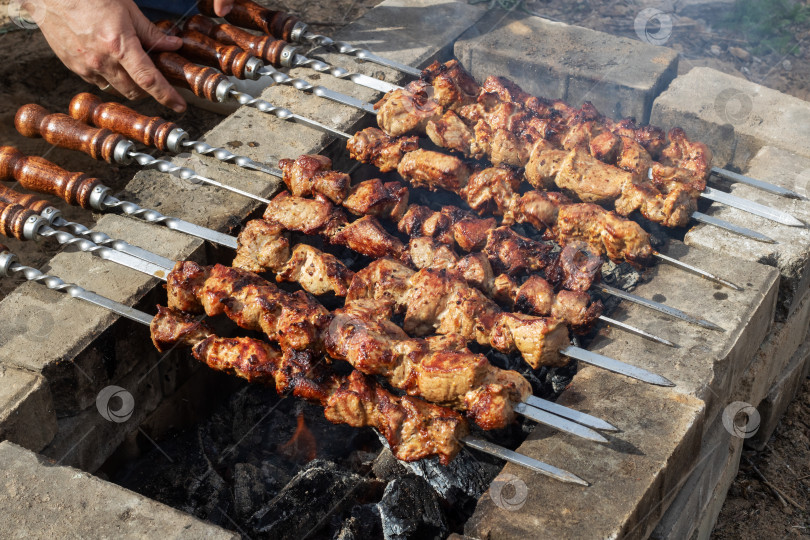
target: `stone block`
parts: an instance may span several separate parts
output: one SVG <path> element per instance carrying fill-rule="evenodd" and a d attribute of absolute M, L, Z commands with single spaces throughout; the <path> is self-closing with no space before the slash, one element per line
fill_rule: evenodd
<path fill-rule="evenodd" d="M 773 146 L 810 158 L 810 103 L 740 78 L 725 74 L 710 68 L 698 67 L 675 79 L 666 90 L 656 98 L 653 105 L 650 123 L 664 127 L 681 126 L 689 136 L 707 143 L 714 153 L 714 163 L 719 166 L 732 166 L 742 170 L 763 146 Z"/>
<path fill-rule="evenodd" d="M 88 407 L 100 389 L 123 376 L 138 363 L 148 361 L 145 351 L 153 351 L 148 340 L 148 329 L 130 321 L 121 321 L 113 327 L 119 317 L 107 310 L 70 297 L 63 293 L 50 290 L 38 283 L 25 283 L 0 302 L 0 317 L 6 321 L 13 321 L 13 330 L 0 335 L 0 364 L 29 370 L 42 375 L 51 390 L 57 415 L 71 414 Z M 138 303 L 159 284 L 157 279 L 86 253 L 62 252 L 54 257 L 43 271 L 129 306 Z M 195 238 L 138 220 L 114 215 L 104 215 L 98 222 L 95 229 L 172 259 L 188 259 L 202 243 Z M 144 310 L 153 313 L 155 300 L 166 293 L 158 290 L 158 295 Z"/>
<path fill-rule="evenodd" d="M 670 539 L 674 540 L 690 538 L 701 522 L 706 509 L 714 504 L 715 489 L 725 484 L 727 478 L 734 478 L 738 469 L 743 439 L 731 435 L 723 426 L 721 416 L 718 417 L 707 431 L 697 462 L 691 473 L 680 488 L 677 496 L 650 536 L 654 539 Z M 727 484 L 721 495 L 720 500 L 724 500 L 728 486 Z"/>
<path fill-rule="evenodd" d="M 58 431 L 52 442 L 42 450 L 42 454 L 60 464 L 79 468 L 91 472 L 96 471 L 125 439 L 130 432 L 137 430 L 141 423 L 160 403 L 162 398 L 160 369 L 152 363 L 141 363 L 125 377 L 109 387 L 100 390 L 89 408 L 77 414 L 58 419 Z"/>
<path fill-rule="evenodd" d="M 794 358 L 795 354 L 807 337 L 807 330 L 810 323 L 810 291 L 807 292 L 793 313 L 786 321 L 775 323 L 770 332 L 743 373 L 737 386 L 730 396 L 727 402 L 741 401 L 756 406 L 760 403 Z"/>
<path fill-rule="evenodd" d="M 522 538 L 531 537 L 616 537 L 643 538 L 650 534 L 696 465 L 702 444 L 714 433 L 705 419 L 717 419 L 771 325 L 776 301 L 778 271 L 752 262 L 730 259 L 705 250 L 693 249 L 673 241 L 665 251 L 669 255 L 721 275 L 743 287 L 743 291 L 732 291 L 662 263 L 651 270 L 651 280 L 635 289 L 638 295 L 656 299 L 719 324 L 725 332 L 705 330 L 657 314 L 633 304 L 623 304 L 611 315 L 678 343 L 679 349 L 669 349 L 609 327 L 601 330 L 589 349 L 663 375 L 677 384 L 672 389 L 649 386 L 584 364 L 558 402 L 614 422 L 622 431 L 611 438 L 610 445 L 589 445 L 539 426 L 519 448 L 521 452 L 574 472 L 593 484 L 586 489 L 551 481 L 508 464 L 505 470 L 530 485 L 526 503 L 517 511 L 503 510 L 485 493 L 464 533 L 474 537 Z"/>
<path fill-rule="evenodd" d="M 56 417 L 50 392 L 42 377 L 27 371 L 0 365 L 0 440 L 6 440 L 38 452 L 52 440 L 56 432 Z"/>
<path fill-rule="evenodd" d="M 648 122 L 653 100 L 677 74 L 678 54 L 673 50 L 622 37 L 536 17 L 493 11 L 463 35 L 455 45 L 455 55 L 480 83 L 489 75 L 505 76 L 515 81 L 531 94 L 549 98 L 561 98 L 577 106 L 589 100 L 603 113 L 614 118 L 632 116 L 643 122 Z"/>
<path fill-rule="evenodd" d="M 721 467 L 721 475 L 713 490 L 707 497 L 708 502 L 702 510 L 691 538 L 704 540 L 709 539 L 719 516 L 731 485 L 738 474 L 742 451 L 744 444 L 744 439 L 732 437 L 732 446 L 729 450 L 727 460 Z"/>
<path fill-rule="evenodd" d="M 238 535 L 199 520 L 189 515 L 73 468 L 55 465 L 45 458 L 6 441 L 0 444 L 0 461 L 3 465 L 0 475 L 0 520 L 3 524 L 3 534 L 7 537 L 53 538 L 67 535 L 88 538 L 135 538 L 158 537 L 185 539 L 236 539 Z"/>
<path fill-rule="evenodd" d="M 686 233 L 685 242 L 690 245 L 713 249 L 719 252 L 758 262 L 778 268 L 781 276 L 776 320 L 785 320 L 798 301 L 810 287 L 810 231 L 806 228 L 785 226 L 731 207 L 714 203 L 707 213 L 739 225 L 755 229 L 774 239 L 778 243 L 770 244 L 744 238 L 712 226 L 700 225 Z M 810 187 L 810 159 L 782 149 L 767 146 L 759 150 L 747 169 L 747 175 L 805 194 Z M 732 194 L 787 212 L 804 221 L 810 220 L 810 202 L 789 199 L 768 193 L 740 183 L 733 183 L 728 185 Z"/>
<path fill-rule="evenodd" d="M 791 361 L 770 389 L 765 399 L 760 402 L 757 408 L 760 414 L 760 425 L 756 434 L 745 442 L 748 446 L 760 451 L 764 448 L 786 411 L 791 402 L 797 394 L 810 373 L 810 342 L 805 341 L 804 345 L 793 355 Z"/>

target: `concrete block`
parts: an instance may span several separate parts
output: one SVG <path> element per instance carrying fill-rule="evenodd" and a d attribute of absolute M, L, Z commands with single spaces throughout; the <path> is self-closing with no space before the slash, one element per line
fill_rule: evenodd
<path fill-rule="evenodd" d="M 494 11 L 463 35 L 455 45 L 455 55 L 480 83 L 489 75 L 499 75 L 511 78 L 531 94 L 549 98 L 561 98 L 576 105 L 589 100 L 603 113 L 613 118 L 634 117 L 643 123 L 648 121 L 653 100 L 677 75 L 678 54 L 673 50 L 580 27 L 524 15 Z"/>
<path fill-rule="evenodd" d="M 804 297 L 797 308 L 787 321 L 775 323 L 762 345 L 753 357 L 751 362 L 744 371 L 737 386 L 729 397 L 728 402 L 740 401 L 757 406 L 763 399 L 791 362 L 802 343 L 806 341 L 808 325 L 810 325 L 810 290 Z"/>
<path fill-rule="evenodd" d="M 650 536 L 655 539 L 679 539 L 690 538 L 701 522 L 703 514 L 714 504 L 715 492 L 719 486 L 724 485 L 727 478 L 734 478 L 739 467 L 739 460 L 743 443 L 743 439 L 731 435 L 723 426 L 721 416 L 718 417 L 707 431 L 696 465 L 691 473 L 680 488 L 677 496 Z M 720 498 L 721 506 L 728 488 L 727 484 Z"/>
<path fill-rule="evenodd" d="M 90 407 L 80 413 L 58 419 L 58 431 L 52 442 L 41 451 L 43 455 L 61 464 L 92 472 L 97 470 L 117 448 L 130 432 L 136 430 L 141 423 L 160 403 L 162 399 L 160 369 L 153 363 L 141 363 L 125 377 L 114 384 L 99 391 Z"/>
<path fill-rule="evenodd" d="M 236 539 L 238 535 L 199 520 L 189 515 L 73 468 L 56 465 L 44 458 L 9 442 L 1 442 L 0 447 L 0 461 L 4 465 L 0 473 L 0 520 L 3 524 L 3 535 L 8 538 L 52 538 L 66 535 L 89 538 L 134 538 L 157 537 L 185 539 Z"/>
<path fill-rule="evenodd" d="M 88 407 L 99 390 L 123 376 L 137 364 L 148 359 L 144 354 L 151 350 L 148 340 L 148 329 L 126 320 L 112 328 L 118 317 L 105 309 L 74 299 L 63 293 L 50 290 L 38 283 L 26 283 L 19 287 L 0 302 L 0 319 L 14 322 L 13 330 L 0 334 L 0 364 L 25 369 L 42 375 L 51 389 L 57 415 L 71 414 Z M 52 259 L 44 271 L 112 299 L 131 305 L 142 299 L 158 284 L 159 280 L 86 253 L 61 252 Z M 203 244 L 197 239 L 142 221 L 115 215 L 105 215 L 98 221 L 96 229 L 172 259 L 187 259 Z M 152 312 L 154 306 L 145 306 L 144 310 Z"/>
<path fill-rule="evenodd" d="M 715 155 L 715 164 L 719 166 L 730 165 L 742 170 L 763 146 L 773 146 L 810 158 L 810 103 L 740 78 L 725 74 L 710 68 L 698 67 L 675 79 L 665 91 L 654 100 L 650 123 L 664 127 L 681 126 L 689 136 L 700 140 L 709 145 Z"/>
<path fill-rule="evenodd" d="M 705 540 L 709 539 L 719 516 L 731 485 L 738 473 L 742 450 L 744 445 L 744 439 L 732 437 L 732 446 L 729 450 L 726 463 L 721 466 L 722 472 L 713 490 L 709 493 L 706 506 L 701 511 L 691 538 Z"/>
<path fill-rule="evenodd" d="M 593 484 L 585 489 L 550 481 L 510 465 L 504 470 L 517 476 L 530 487 L 525 505 L 515 512 L 502 509 L 485 493 L 464 533 L 474 537 L 520 538 L 533 537 L 618 537 L 643 538 L 650 534 L 697 463 L 701 446 L 713 433 L 705 419 L 716 419 L 770 328 L 776 301 L 778 271 L 752 262 L 731 259 L 673 242 L 665 250 L 669 255 L 721 275 L 743 287 L 743 291 L 731 291 L 663 263 L 651 269 L 651 280 L 634 291 L 647 298 L 654 298 L 723 326 L 724 332 L 704 330 L 655 314 L 636 305 L 623 305 L 612 315 L 676 342 L 681 346 L 672 350 L 614 329 L 601 329 L 589 349 L 666 376 L 678 385 L 673 388 L 653 387 L 582 364 L 570 387 L 559 397 L 561 403 L 611 421 L 622 430 L 606 445 L 588 445 L 538 426 L 518 451 L 574 472 Z"/>
<path fill-rule="evenodd" d="M 27 371 L 0 365 L 0 440 L 7 440 L 38 452 L 52 440 L 56 432 L 56 417 L 50 392 L 42 377 Z"/>
<path fill-rule="evenodd" d="M 810 343 L 806 341 L 804 345 L 795 353 L 791 361 L 771 388 L 764 400 L 756 407 L 760 414 L 760 424 L 759 429 L 755 435 L 746 441 L 746 445 L 759 451 L 764 448 L 786 411 L 791 402 L 796 396 L 810 373 Z"/>
<path fill-rule="evenodd" d="M 810 229 L 786 226 L 724 205 L 714 203 L 707 213 L 736 224 L 755 229 L 775 239 L 777 244 L 769 244 L 743 238 L 712 226 L 700 225 L 692 229 L 686 234 L 685 241 L 688 245 L 713 249 L 717 251 L 778 268 L 781 276 L 776 320 L 785 320 L 806 291 L 810 289 Z M 760 149 L 745 172 L 750 176 L 805 194 L 810 189 L 810 159 L 782 149 L 767 146 Z M 787 212 L 804 221 L 810 220 L 810 202 L 789 199 L 768 193 L 740 183 L 730 183 L 729 187 L 732 194 Z"/>

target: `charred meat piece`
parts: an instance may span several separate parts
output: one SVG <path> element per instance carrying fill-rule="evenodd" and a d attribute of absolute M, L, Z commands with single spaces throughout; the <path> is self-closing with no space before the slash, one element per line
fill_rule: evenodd
<path fill-rule="evenodd" d="M 398 89 L 388 93 L 374 106 L 377 111 L 377 121 L 379 126 L 388 134 L 394 137 L 411 133 L 423 133 L 428 123 L 433 120 L 438 120 L 444 113 L 441 106 L 431 97 L 425 88 L 419 88 L 412 84 L 408 88 Z"/>
<path fill-rule="evenodd" d="M 361 182 L 352 188 L 345 200 L 337 201 L 353 215 L 371 215 L 388 219 L 398 222 L 403 216 L 408 206 L 409 193 L 407 188 L 398 182 L 383 182 L 376 178 Z"/>
<path fill-rule="evenodd" d="M 455 109 L 474 102 L 480 92 L 480 87 L 474 79 L 461 65 L 455 58 L 444 63 L 435 62 L 422 71 L 421 79 L 431 85 L 433 92 L 432 98 L 443 108 Z"/>
<path fill-rule="evenodd" d="M 312 196 L 320 194 L 326 197 L 334 203 L 339 204 L 347 197 L 352 179 L 347 174 L 331 170 L 331 159 L 318 155 L 301 155 L 295 160 L 283 159 L 279 161 L 279 166 L 283 172 L 283 180 L 292 194 L 296 196 Z"/>
<path fill-rule="evenodd" d="M 308 235 L 321 234 L 329 237 L 333 236 L 346 225 L 348 219 L 343 211 L 324 198 L 308 199 L 294 196 L 285 191 L 274 197 L 268 205 L 263 216 L 265 220 L 279 224 L 283 229 L 298 231 Z"/>
<path fill-rule="evenodd" d="M 590 245 L 579 240 L 575 240 L 565 245 L 557 256 L 546 269 L 546 279 L 558 289 L 563 289 L 575 291 L 586 291 L 601 279 L 601 268 L 604 261 L 599 252 L 594 250 Z"/>
<path fill-rule="evenodd" d="M 516 234 L 510 227 L 500 227 L 491 231 L 486 245 L 483 251 L 488 258 L 495 272 L 514 275 L 529 271 L 538 270 L 546 267 L 550 259 L 551 246 Z"/>
<path fill-rule="evenodd" d="M 363 163 L 373 164 L 383 172 L 387 172 L 395 170 L 405 154 L 418 149 L 418 137 L 414 136 L 406 137 L 393 137 L 377 128 L 369 127 L 358 132 L 346 143 L 351 158 Z"/>
<path fill-rule="evenodd" d="M 346 225 L 330 239 L 333 244 L 344 245 L 357 252 L 370 257 L 376 258 L 388 256 L 400 259 L 404 256 L 405 247 L 400 240 L 388 233 L 382 226 L 377 219 L 372 216 L 365 216 Z"/>

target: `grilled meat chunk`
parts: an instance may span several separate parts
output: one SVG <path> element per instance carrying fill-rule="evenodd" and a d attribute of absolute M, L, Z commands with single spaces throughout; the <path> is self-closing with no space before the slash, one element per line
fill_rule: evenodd
<path fill-rule="evenodd" d="M 352 188 L 347 197 L 341 203 L 349 212 L 355 215 L 371 215 L 388 219 L 397 222 L 401 219 L 407 210 L 409 193 L 407 188 L 397 181 L 383 183 L 380 179 L 375 178 L 361 182 Z"/>
<path fill-rule="evenodd" d="M 245 226 L 238 236 L 238 244 L 236 256 L 231 266 L 253 272 L 262 272 L 269 269 L 275 272 L 285 264 L 290 257 L 289 242 L 289 236 L 283 227 L 276 223 L 265 220 L 251 220 Z"/>
<path fill-rule="evenodd" d="M 416 186 L 424 186 L 432 190 L 445 189 L 452 191 L 456 191 L 465 186 L 470 175 L 470 171 L 467 165 L 458 158 L 437 152 L 419 149 L 405 155 L 397 167 L 398 173 Z"/>
<path fill-rule="evenodd" d="M 398 89 L 388 93 L 374 106 L 377 111 L 377 123 L 385 132 L 394 137 L 411 133 L 423 133 L 428 123 L 433 120 L 438 120 L 443 114 L 442 108 L 435 100 L 431 99 L 425 87 L 421 88 L 412 84 L 408 88 Z"/>
<path fill-rule="evenodd" d="M 332 161 L 325 156 L 315 155 L 301 155 L 295 160 L 285 159 L 279 160 L 279 166 L 283 172 L 283 181 L 294 196 L 313 196 L 319 193 L 338 205 L 347 197 L 352 180 L 348 174 L 337 171 L 331 170 Z"/>
<path fill-rule="evenodd" d="M 369 127 L 358 132 L 346 143 L 351 158 L 363 163 L 373 164 L 383 172 L 387 172 L 395 170 L 405 154 L 418 149 L 418 136 L 402 137 L 393 137 L 377 128 Z"/>
<path fill-rule="evenodd" d="M 305 244 L 298 244 L 293 250 L 292 255 L 283 267 L 279 269 L 276 278 L 278 282 L 286 281 L 299 283 L 304 290 L 314 295 L 322 295 L 330 291 L 339 296 L 345 296 L 355 273 L 348 269 L 342 262 L 332 255 Z"/>

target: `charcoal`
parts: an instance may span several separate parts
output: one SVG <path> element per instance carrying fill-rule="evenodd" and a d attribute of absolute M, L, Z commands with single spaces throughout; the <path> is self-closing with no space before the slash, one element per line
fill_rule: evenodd
<path fill-rule="evenodd" d="M 234 509 L 236 516 L 241 520 L 245 520 L 252 515 L 263 506 L 267 499 L 267 488 L 263 476 L 262 470 L 251 464 L 245 463 L 239 463 L 234 466 L 233 473 L 233 487 Z"/>
<path fill-rule="evenodd" d="M 354 501 L 353 493 L 361 493 L 370 490 L 369 481 L 355 474 L 342 470 L 333 462 L 317 459 L 310 463 L 300 472 L 279 492 L 277 496 L 256 513 L 251 520 L 252 528 L 259 536 L 281 540 L 300 538 L 316 531 L 331 515 L 339 512 Z"/>
<path fill-rule="evenodd" d="M 372 470 L 377 479 L 387 482 L 391 479 L 405 475 L 408 471 L 405 467 L 392 453 L 388 447 L 381 450 L 374 462 L 372 466 Z"/>
<path fill-rule="evenodd" d="M 450 531 L 442 510 L 439 498 L 426 480 L 417 476 L 408 475 L 391 481 L 386 488 L 382 499 L 377 505 L 381 518 L 383 535 L 386 540 L 397 540 L 435 538 L 445 538 Z"/>
<path fill-rule="evenodd" d="M 343 523 L 339 531 L 335 537 L 335 540 L 365 540 L 383 537 L 382 526 L 380 514 L 376 504 L 365 504 L 353 507 L 350 516 Z"/>

